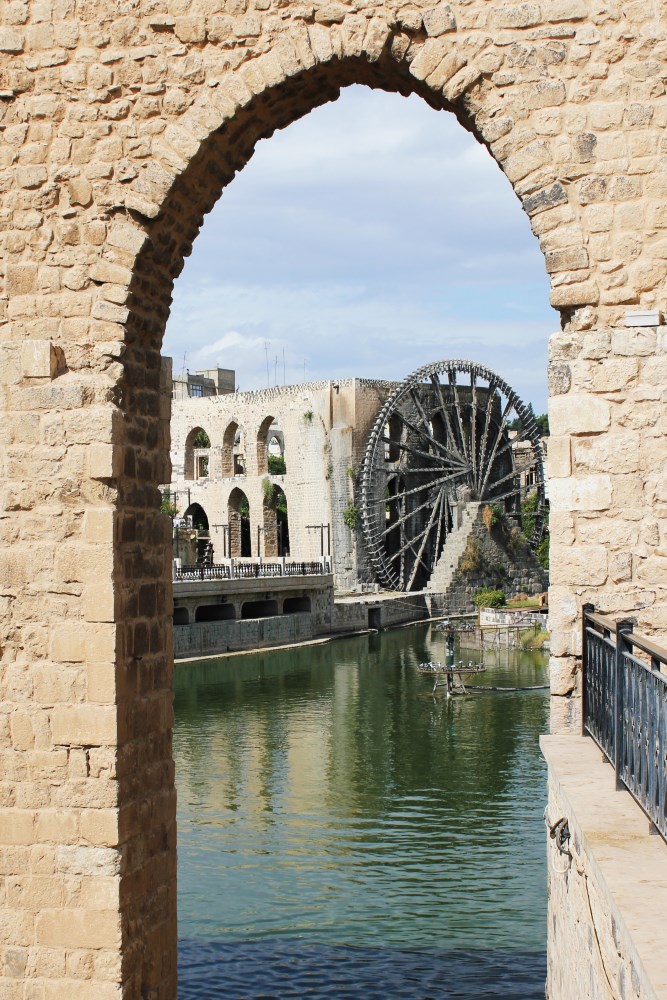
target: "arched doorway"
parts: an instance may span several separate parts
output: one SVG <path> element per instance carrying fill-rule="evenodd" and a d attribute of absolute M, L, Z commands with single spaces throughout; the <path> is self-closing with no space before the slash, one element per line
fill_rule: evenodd
<path fill-rule="evenodd" d="M 230 557 L 235 558 L 252 557 L 252 545 L 250 525 L 250 508 L 247 495 L 240 488 L 235 488 L 230 494 L 228 501 L 228 516 L 230 547 Z"/>

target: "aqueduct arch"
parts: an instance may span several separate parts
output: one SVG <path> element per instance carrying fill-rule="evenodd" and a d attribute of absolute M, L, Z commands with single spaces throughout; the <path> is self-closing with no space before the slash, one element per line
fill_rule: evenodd
<path fill-rule="evenodd" d="M 666 448 L 660 425 L 667 371 L 663 328 L 625 326 L 627 311 L 663 308 L 667 270 L 666 96 L 660 68 L 667 51 L 667 15 L 657 3 L 593 6 L 585 0 L 545 0 L 515 4 L 406 2 L 356 9 L 334 0 L 309 6 L 252 0 L 175 3 L 54 0 L 50 5 L 7 3 L 0 12 L 0 207 L 3 223 L 4 295 L 0 303 L 3 421 L 0 538 L 3 709 L 0 735 L 5 771 L 0 829 L 16 886 L 4 903 L 12 956 L 0 980 L 8 991 L 26 975 L 49 982 L 49 996 L 114 997 L 173 1000 L 176 994 L 175 814 L 171 752 L 171 605 L 167 519 L 160 515 L 156 484 L 168 481 L 169 373 L 161 366 L 160 349 L 173 283 L 207 212 L 262 138 L 335 96 L 353 82 L 421 96 L 434 106 L 451 110 L 489 149 L 514 186 L 544 252 L 564 330 L 552 338 L 550 364 L 553 680 L 557 694 L 572 690 L 578 649 L 577 606 L 590 599 L 609 612 L 637 609 L 643 629 L 667 629 Z M 72 949 L 83 958 L 75 966 L 64 961 Z"/>

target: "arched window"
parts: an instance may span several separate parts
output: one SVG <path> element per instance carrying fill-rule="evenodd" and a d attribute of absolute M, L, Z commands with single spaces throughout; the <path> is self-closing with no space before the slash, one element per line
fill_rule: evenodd
<path fill-rule="evenodd" d="M 209 474 L 211 441 L 207 433 L 202 427 L 195 427 L 188 434 L 185 445 L 184 468 L 184 479 L 189 480 L 207 478 Z"/>
<path fill-rule="evenodd" d="M 264 553 L 266 557 L 281 557 L 289 555 L 289 530 L 286 495 L 282 489 L 267 478 L 264 482 L 264 504 L 263 508 L 264 530 Z"/>
<path fill-rule="evenodd" d="M 252 556 L 252 550 L 250 524 L 250 512 L 248 498 L 242 490 L 235 488 L 230 494 L 228 502 L 228 515 L 230 550 L 230 557 L 235 558 Z"/>
<path fill-rule="evenodd" d="M 260 474 L 266 471 L 273 475 L 283 475 L 286 471 L 286 466 L 284 454 L 284 434 L 274 417 L 268 416 L 260 426 L 257 438 L 257 467 Z"/>
<path fill-rule="evenodd" d="M 222 477 L 232 477 L 245 474 L 245 451 L 244 436 L 237 423 L 232 420 L 227 427 L 223 436 L 222 461 Z"/>

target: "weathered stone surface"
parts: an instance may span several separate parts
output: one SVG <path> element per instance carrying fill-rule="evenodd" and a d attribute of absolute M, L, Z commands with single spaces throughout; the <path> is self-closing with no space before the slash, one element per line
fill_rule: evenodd
<path fill-rule="evenodd" d="M 549 401 L 549 416 L 551 432 L 556 435 L 574 435 L 604 432 L 608 429 L 611 421 L 611 413 L 609 403 L 592 395 L 577 395 L 572 394 L 565 396 L 556 396 Z"/>
<path fill-rule="evenodd" d="M 0 728 L 0 750 L 12 754 L 16 791 L 40 808 L 3 810 L 0 833 L 12 871 L 3 926 L 13 948 L 30 947 L 36 969 L 53 964 L 54 976 L 37 977 L 34 993 L 100 1000 L 133 992 L 159 1000 L 175 997 L 174 810 L 168 735 L 170 723 L 171 597 L 165 542 L 168 527 L 157 511 L 157 484 L 168 479 L 169 399 L 158 355 L 174 284 L 207 213 L 261 138 L 301 117 L 351 83 L 418 91 L 436 107 L 452 109 L 487 145 L 523 205 L 548 261 L 552 304 L 561 311 L 562 331 L 550 341 L 553 514 L 552 586 L 563 592 L 554 638 L 554 688 L 569 692 L 578 625 L 568 618 L 585 597 L 609 612 L 637 613 L 643 627 L 666 631 L 665 329 L 624 328 L 625 311 L 664 309 L 667 290 L 667 126 L 661 70 L 667 23 L 664 5 L 632 4 L 596 11 L 584 0 L 365 4 L 178 0 L 162 6 L 150 0 L 35 3 L 10 0 L 0 7 L 0 215 L 2 222 L 0 383 L 3 436 L 0 493 L 0 599 L 6 725 Z M 134 867 L 124 873 L 93 865 L 85 893 L 91 905 L 41 907 L 47 879 L 64 877 L 68 858 L 56 849 L 87 833 L 99 848 L 116 846 L 112 813 L 148 817 L 128 835 L 126 856 Z M 107 909 L 115 912 L 97 942 L 107 959 L 67 966 L 64 956 Z M 17 957 L 4 955 L 0 993 L 18 997 Z M 139 662 L 152 689 L 133 684 Z M 68 909 L 78 914 L 65 941 Z M 21 886 L 34 909 L 18 906 Z M 120 938 L 118 927 L 132 928 L 133 940 Z M 23 850 L 38 841 L 39 857 Z"/>

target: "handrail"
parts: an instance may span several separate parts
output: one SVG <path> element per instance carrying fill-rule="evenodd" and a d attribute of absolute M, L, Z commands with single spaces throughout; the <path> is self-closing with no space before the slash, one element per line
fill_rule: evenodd
<path fill-rule="evenodd" d="M 183 582 L 243 579 L 254 579 L 305 576 L 324 576 L 332 572 L 329 560 L 291 561 L 286 560 L 269 562 L 231 559 L 228 563 L 214 564 L 197 563 L 178 566 L 174 563 L 172 576 L 173 582 Z"/>
<path fill-rule="evenodd" d="M 582 615 L 582 733 L 592 736 L 615 769 L 617 788 L 626 788 L 647 815 L 653 827 L 667 840 L 667 671 L 667 649 L 634 631 L 634 619 L 615 620 L 608 616 L 596 613 L 592 605 L 584 605 Z M 650 663 L 636 655 L 637 650 L 650 658 Z"/>

